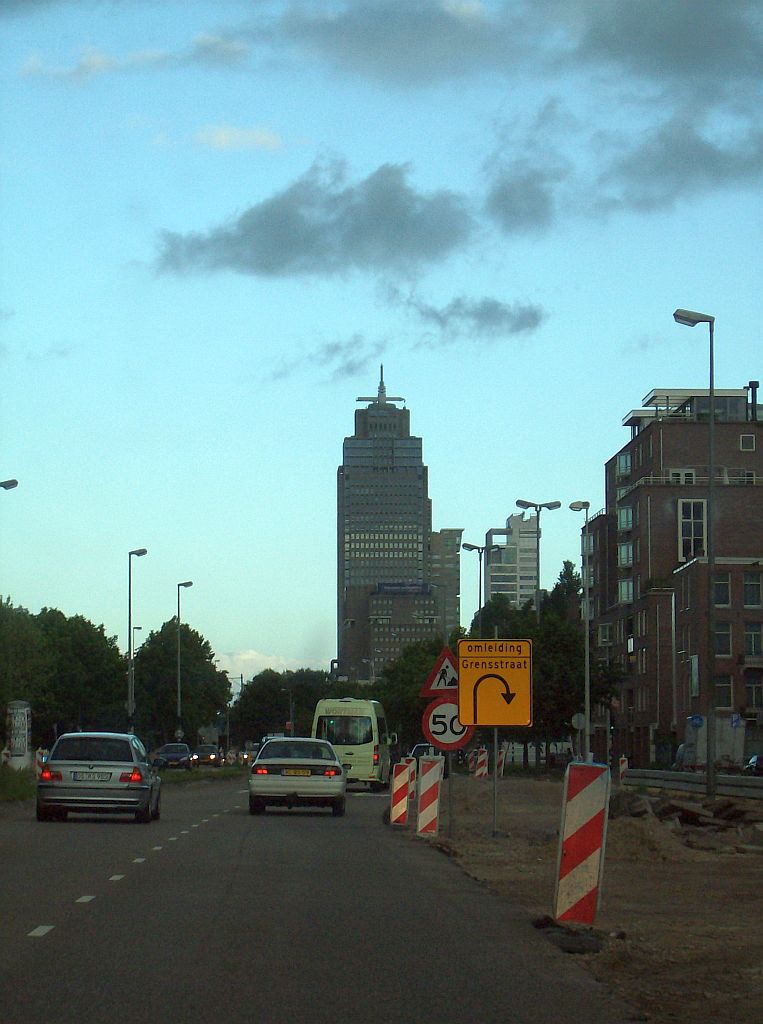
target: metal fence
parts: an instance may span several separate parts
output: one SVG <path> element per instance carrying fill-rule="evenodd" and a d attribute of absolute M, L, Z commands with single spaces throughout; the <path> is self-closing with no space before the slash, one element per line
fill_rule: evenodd
<path fill-rule="evenodd" d="M 706 791 L 706 778 L 704 772 L 682 772 L 627 769 L 622 779 L 622 784 L 629 787 L 638 787 L 691 793 L 702 797 Z M 716 791 L 717 795 L 748 799 L 763 800 L 763 777 L 716 774 Z"/>

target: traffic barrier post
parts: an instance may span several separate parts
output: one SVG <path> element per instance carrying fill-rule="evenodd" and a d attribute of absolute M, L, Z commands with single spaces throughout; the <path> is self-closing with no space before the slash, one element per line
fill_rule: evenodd
<path fill-rule="evenodd" d="M 390 824 L 406 826 L 408 822 L 409 785 L 410 773 L 410 765 L 401 761 L 393 766 L 391 787 Z"/>
<path fill-rule="evenodd" d="M 489 773 L 488 770 L 488 753 L 487 748 L 482 747 L 478 749 L 475 773 L 475 778 L 487 778 Z"/>
<path fill-rule="evenodd" d="M 508 750 L 508 742 L 504 741 L 499 748 L 497 770 L 498 777 L 503 778 L 505 762 Z"/>
<path fill-rule="evenodd" d="M 406 764 L 409 769 L 409 777 L 408 798 L 410 801 L 414 801 L 416 796 L 416 785 L 417 765 L 416 758 L 412 757 L 403 757 L 400 762 Z"/>
<path fill-rule="evenodd" d="M 416 831 L 418 835 L 436 835 L 439 828 L 439 801 L 444 762 L 444 758 L 440 756 L 420 757 L 419 768 L 418 799 Z"/>
<path fill-rule="evenodd" d="M 610 774 L 608 766 L 599 764 L 569 763 L 565 775 L 564 791 L 554 908 L 554 919 L 561 921 L 592 925 L 599 907 L 603 870 L 610 788 Z"/>
<path fill-rule="evenodd" d="M 618 764 L 618 774 L 619 782 L 622 783 L 625 774 L 628 768 L 628 758 L 624 756 L 620 756 Z"/>

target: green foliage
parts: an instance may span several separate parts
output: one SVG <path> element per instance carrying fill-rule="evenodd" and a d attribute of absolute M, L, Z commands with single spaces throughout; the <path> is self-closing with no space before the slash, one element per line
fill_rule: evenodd
<path fill-rule="evenodd" d="M 399 658 L 384 667 L 381 676 L 377 679 L 375 696 L 385 708 L 390 729 L 398 734 L 398 740 L 402 749 L 408 749 L 422 738 L 421 718 L 429 700 L 420 696 L 421 689 L 444 645 L 443 637 L 406 646 Z"/>
<path fill-rule="evenodd" d="M 0 767 L 0 802 L 11 802 L 27 800 L 35 796 L 36 782 L 33 771 L 19 771 L 4 765 Z"/>
<path fill-rule="evenodd" d="M 256 741 L 266 734 L 274 732 L 285 732 L 290 712 L 290 699 L 293 703 L 295 735 L 309 735 L 312 725 L 314 710 L 319 699 L 337 694 L 337 685 L 326 671 L 303 668 L 295 671 L 277 672 L 271 669 L 264 670 L 244 685 L 230 712 L 231 742 L 240 745 L 249 740 Z M 342 696 L 355 694 L 349 692 L 348 684 L 341 684 Z"/>

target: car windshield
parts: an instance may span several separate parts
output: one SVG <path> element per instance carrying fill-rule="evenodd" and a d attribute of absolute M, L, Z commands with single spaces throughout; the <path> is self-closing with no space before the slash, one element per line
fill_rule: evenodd
<path fill-rule="evenodd" d="M 371 718 L 367 716 L 337 715 L 319 716 L 316 732 L 318 736 L 332 744 L 345 746 L 367 744 L 373 741 L 372 725 Z"/>
<path fill-rule="evenodd" d="M 50 760 L 62 761 L 109 762 L 132 762 L 132 755 L 129 740 L 116 737 L 100 737 L 77 736 L 61 738 L 53 749 Z"/>
<path fill-rule="evenodd" d="M 187 745 L 181 744 L 169 744 L 161 747 L 161 752 L 166 753 L 186 753 L 188 749 Z"/>
<path fill-rule="evenodd" d="M 314 743 L 296 743 L 278 740 L 279 741 L 269 741 L 262 749 L 259 756 L 259 760 L 268 758 L 281 759 L 298 759 L 335 760 L 335 755 L 331 747 L 327 744 L 318 742 Z"/>

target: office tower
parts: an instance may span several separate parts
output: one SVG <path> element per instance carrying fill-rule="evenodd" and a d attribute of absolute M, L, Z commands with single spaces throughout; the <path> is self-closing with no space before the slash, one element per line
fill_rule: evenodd
<path fill-rule="evenodd" d="M 337 475 L 338 551 L 337 603 L 338 607 L 337 674 L 353 680 L 373 681 L 385 662 L 397 656 L 407 644 L 443 634 L 453 621 L 458 626 L 459 575 L 453 536 L 458 530 L 432 534 L 427 468 L 423 462 L 422 439 L 410 434 L 410 415 L 403 398 L 387 396 L 382 366 L 377 396 L 356 399 L 369 404 L 355 412 L 355 434 L 344 439 L 342 464 Z"/>
<path fill-rule="evenodd" d="M 487 532 L 485 540 L 485 564 L 483 604 L 499 592 L 505 594 L 512 605 L 518 608 L 535 601 L 537 585 L 536 573 L 537 557 L 537 515 L 529 515 L 526 520 L 523 512 L 511 515 L 507 518 L 505 528 L 492 529 Z"/>

